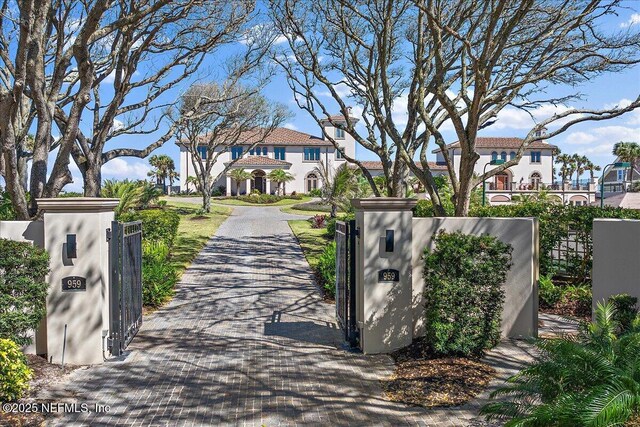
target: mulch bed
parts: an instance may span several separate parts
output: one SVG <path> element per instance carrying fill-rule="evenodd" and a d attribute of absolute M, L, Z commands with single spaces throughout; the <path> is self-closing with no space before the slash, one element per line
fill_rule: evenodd
<path fill-rule="evenodd" d="M 17 403 L 45 402 L 34 398 L 39 392 L 48 388 L 52 385 L 61 381 L 70 373 L 79 368 L 81 366 L 67 365 L 62 370 L 60 366 L 48 363 L 46 359 L 35 355 L 26 355 L 28 365 L 33 371 L 33 377 L 30 383 L 30 387 L 23 397 Z M 23 427 L 42 426 L 46 425 L 46 414 L 34 413 L 6 413 L 0 410 L 0 426 L 10 426 Z"/>
<path fill-rule="evenodd" d="M 418 406 L 429 407 L 444 407 L 461 405 L 472 399 L 487 388 L 488 384 L 495 376 L 495 370 L 481 361 L 459 357 L 436 357 L 428 353 L 422 339 L 417 339 L 410 345 L 391 354 L 395 360 L 396 368 L 394 373 L 389 379 L 381 381 L 387 400 Z"/>

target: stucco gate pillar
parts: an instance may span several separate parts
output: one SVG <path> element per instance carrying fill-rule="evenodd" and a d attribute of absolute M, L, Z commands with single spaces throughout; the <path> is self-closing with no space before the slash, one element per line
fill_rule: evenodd
<path fill-rule="evenodd" d="M 351 202 L 355 208 L 356 226 L 359 231 L 357 242 L 356 271 L 356 317 L 360 333 L 360 344 L 363 353 L 387 353 L 410 344 L 413 338 L 412 313 L 411 307 L 412 301 L 412 213 L 411 209 L 416 205 L 417 200 L 393 198 L 371 198 L 369 199 L 356 199 Z"/>
<path fill-rule="evenodd" d="M 103 362 L 103 349 L 106 349 L 106 338 L 109 327 L 109 245 L 107 239 L 107 231 L 114 219 L 114 211 L 119 199 L 92 198 L 58 198 L 56 199 L 37 199 L 38 205 L 44 212 L 44 246 L 50 255 L 50 272 L 48 276 L 49 290 L 47 298 L 47 349 L 48 357 L 53 363 L 94 364 Z"/>

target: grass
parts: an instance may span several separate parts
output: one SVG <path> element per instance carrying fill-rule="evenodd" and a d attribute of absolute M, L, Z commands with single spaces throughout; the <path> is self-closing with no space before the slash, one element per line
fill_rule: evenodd
<path fill-rule="evenodd" d="M 295 206 L 285 206 L 280 209 L 281 212 L 291 214 L 297 215 L 301 215 L 305 216 L 309 218 L 316 215 L 324 215 L 329 216 L 329 212 L 316 210 L 306 210 L 296 209 Z"/>
<path fill-rule="evenodd" d="M 171 201 L 167 203 L 167 208 L 174 210 L 180 215 L 181 219 L 178 229 L 178 234 L 171 251 L 171 262 L 176 268 L 179 277 L 181 277 L 183 272 L 191 263 L 225 219 L 231 214 L 231 208 L 220 206 L 212 206 L 211 213 L 196 218 L 194 215 L 200 206 L 191 203 L 187 203 Z"/>
<path fill-rule="evenodd" d="M 289 220 L 288 223 L 293 232 L 296 237 L 311 268 L 315 270 L 318 264 L 319 258 L 327 244 L 331 241 L 331 237 L 326 232 L 326 228 L 318 229 L 311 228 L 311 223 L 306 220 Z"/>

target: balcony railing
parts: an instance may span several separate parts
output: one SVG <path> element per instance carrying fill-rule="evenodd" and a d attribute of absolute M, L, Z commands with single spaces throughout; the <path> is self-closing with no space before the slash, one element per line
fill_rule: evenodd
<path fill-rule="evenodd" d="M 487 191 L 507 191 L 511 192 L 524 191 L 538 191 L 542 190 L 549 191 L 590 191 L 589 184 L 575 183 L 562 185 L 564 184 L 558 182 L 554 183 L 546 183 L 538 182 L 534 183 L 528 182 L 487 182 Z"/>

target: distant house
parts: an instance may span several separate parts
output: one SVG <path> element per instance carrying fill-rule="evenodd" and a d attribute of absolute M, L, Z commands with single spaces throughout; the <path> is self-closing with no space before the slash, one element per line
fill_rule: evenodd
<path fill-rule="evenodd" d="M 612 169 L 607 169 L 607 173 L 600 179 L 604 179 L 604 183 L 605 199 L 608 193 L 617 193 L 627 191 L 630 183 L 629 176 L 629 169 Z M 640 182 L 640 165 L 636 165 L 633 169 L 633 182 Z M 620 162 L 620 158 L 616 158 L 614 162 Z"/>
<path fill-rule="evenodd" d="M 563 204 L 586 205 L 595 200 L 595 184 L 573 184 L 556 181 L 554 177 L 554 157 L 557 147 L 542 140 L 534 142 L 528 145 L 518 164 L 509 168 L 487 180 L 486 184 L 487 198 L 490 204 L 509 204 L 514 200 L 512 196 L 518 196 L 537 193 L 541 190 L 547 191 L 550 197 Z M 516 137 L 477 137 L 475 143 L 476 152 L 480 155 L 473 172 L 478 176 L 496 166 L 489 166 L 492 160 L 500 159 L 506 161 L 516 158 L 517 152 L 523 143 L 523 139 Z M 460 142 L 455 142 L 447 146 L 448 155 L 453 159 L 455 169 L 459 170 L 461 155 Z M 433 150 L 436 155 L 436 165 L 446 165 L 444 155 L 440 149 Z"/>
<path fill-rule="evenodd" d="M 295 193 L 308 193 L 322 186 L 321 178 L 316 170 L 321 161 L 330 169 L 335 169 L 345 163 L 345 159 L 329 140 L 287 128 L 282 127 L 276 129 L 263 140 L 257 141 L 247 138 L 247 144 L 230 147 L 217 147 L 215 152 L 226 151 L 219 158 L 212 171 L 212 176 L 217 176 L 231 163 L 228 173 L 235 169 L 242 169 L 251 173 L 251 178 L 237 185 L 228 174 L 222 176 L 213 186 L 224 188 L 227 195 L 247 194 L 256 189 L 261 193 L 275 194 L 277 187 L 270 182 L 268 175 L 273 169 L 282 169 L 293 175 L 294 180 L 283 185 L 285 194 Z M 324 131 L 338 142 L 348 156 L 355 157 L 355 140 L 351 135 L 335 127 L 327 119 L 323 124 Z M 180 164 L 181 176 L 185 178 L 194 175 L 194 168 L 189 152 L 184 144 L 178 143 L 180 147 Z M 194 190 L 193 185 L 186 184 L 186 179 L 181 179 L 181 191 Z M 337 115 L 330 118 L 335 122 L 346 121 L 345 116 Z M 206 146 L 202 146 L 198 151 L 200 156 L 207 156 Z M 351 116 L 350 120 L 357 120 Z"/>

